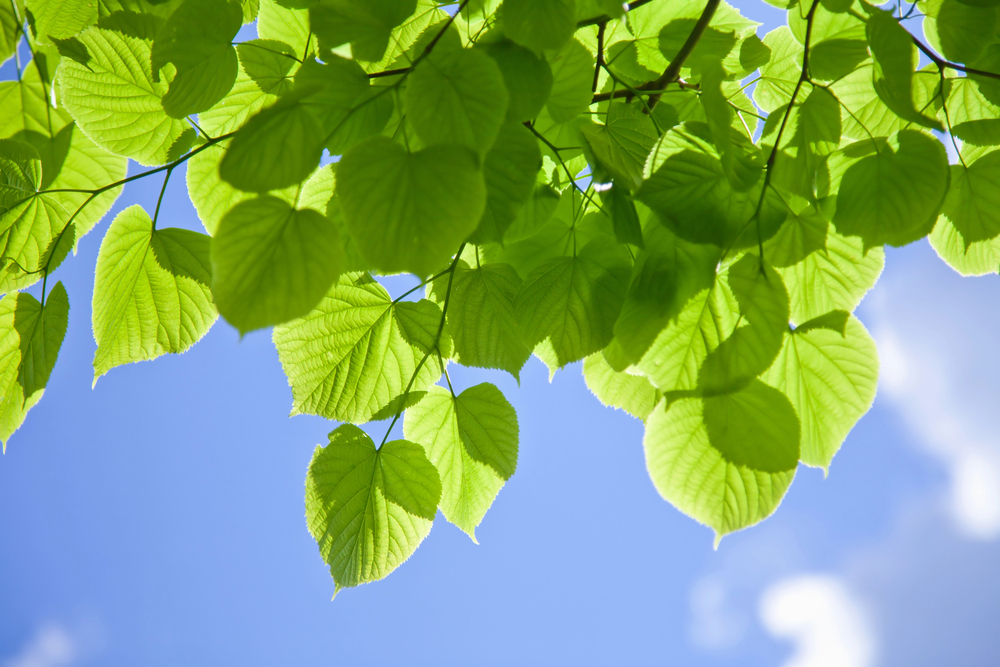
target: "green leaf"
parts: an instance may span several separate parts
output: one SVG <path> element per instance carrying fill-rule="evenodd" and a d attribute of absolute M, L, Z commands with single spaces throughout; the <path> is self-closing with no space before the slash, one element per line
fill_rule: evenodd
<path fill-rule="evenodd" d="M 323 47 L 331 49 L 350 42 L 354 58 L 358 60 L 375 61 L 382 59 L 390 40 L 393 29 L 413 14 L 417 6 L 417 0 L 322 0 L 310 6 L 309 13 L 312 31 L 318 36 Z"/>
<path fill-rule="evenodd" d="M 199 126 L 208 134 L 215 137 L 230 133 L 242 127 L 255 114 L 278 99 L 277 95 L 264 92 L 256 81 L 251 78 L 240 64 L 236 80 L 230 91 L 210 109 L 198 115 Z"/>
<path fill-rule="evenodd" d="M 967 245 L 952 223 L 942 215 L 938 220 L 934 229 L 928 238 L 932 246 L 942 260 L 963 276 L 978 276 L 997 273 L 1000 268 L 1000 240 L 996 238 Z"/>
<path fill-rule="evenodd" d="M 483 213 L 486 200 L 486 187 L 474 153 L 466 148 L 450 145 L 433 146 L 412 154 L 386 137 L 376 137 L 357 145 L 345 154 L 338 169 L 337 190 L 346 223 L 362 254 L 372 265 L 385 272 L 407 271 L 426 276 L 441 268 L 476 227 Z"/>
<path fill-rule="evenodd" d="M 874 88 L 881 100 L 902 119 L 942 131 L 941 123 L 925 114 L 915 105 L 913 80 L 918 61 L 918 53 L 911 36 L 890 13 L 879 10 L 874 12 L 867 22 L 866 32 L 874 63 L 872 72 Z"/>
<path fill-rule="evenodd" d="M 273 40 L 256 39 L 241 43 L 237 47 L 240 67 L 262 92 L 278 96 L 290 91 L 292 87 L 294 73 L 298 66 L 297 59 L 292 48 L 287 44 Z"/>
<path fill-rule="evenodd" d="M 13 55 L 21 35 L 19 27 L 21 23 L 21 19 L 14 7 L 14 3 L 0 3 L 0 64 L 4 63 Z"/>
<path fill-rule="evenodd" d="M 1000 153 L 991 152 L 974 161 L 967 167 L 960 164 L 951 167 L 951 181 L 941 213 L 961 237 L 967 250 L 973 243 L 996 238 L 1000 233 L 1000 164 Z"/>
<path fill-rule="evenodd" d="M 697 243 L 710 243 L 724 248 L 753 246 L 773 236 L 787 215 L 787 209 L 773 189 L 769 188 L 762 204 L 761 193 L 763 183 L 760 179 L 745 191 L 734 191 L 715 148 L 702 136 L 708 129 L 700 123 L 686 123 L 665 133 L 650 155 L 646 165 L 647 178 L 637 192 L 636 198 L 657 213 L 664 224 L 684 239 Z"/>
<path fill-rule="evenodd" d="M 861 142 L 842 150 L 840 164 L 831 164 L 831 180 L 835 183 L 839 175 L 836 210 L 832 221 L 840 233 L 850 236 L 861 236 L 865 249 L 884 244 L 902 246 L 926 236 L 934 226 L 948 187 L 948 161 L 943 145 L 934 138 L 915 130 L 904 130 L 877 142 Z M 858 159 L 854 156 L 869 153 Z"/>
<path fill-rule="evenodd" d="M 445 144 L 463 144 L 484 156 L 496 138 L 507 111 L 507 92 L 501 71 L 493 59 L 476 49 L 454 49 L 441 53 L 435 52 L 419 64 L 408 78 L 405 103 L 407 118 L 426 145 Z"/>
<path fill-rule="evenodd" d="M 128 157 L 148 166 L 163 164 L 179 157 L 190 147 L 194 139 L 194 131 L 186 121 L 169 117 L 164 111 L 162 100 L 173 77 L 172 65 L 155 76 L 150 64 L 152 41 L 162 23 L 152 15 L 119 12 L 100 20 L 99 25 L 80 34 L 78 38 L 93 57 L 87 66 L 68 59 L 62 61 L 58 70 L 63 101 L 80 128 L 95 144 L 115 154 Z"/>
<path fill-rule="evenodd" d="M 592 171 L 596 180 L 599 173 L 605 173 L 630 189 L 638 188 L 642 182 L 643 166 L 650 151 L 657 142 L 658 134 L 648 115 L 644 114 L 640 104 L 615 103 L 610 105 L 603 125 L 592 123 L 582 125 L 581 130 L 586 145 L 589 149 Z M 608 180 L 598 180 L 598 182 L 611 182 Z"/>
<path fill-rule="evenodd" d="M 810 43 L 810 58 L 809 62 L 810 74 L 814 79 L 831 80 L 839 79 L 853 70 L 868 57 L 865 22 L 857 16 L 847 12 L 847 8 L 852 4 L 851 0 L 841 0 L 848 3 L 847 7 L 828 8 L 822 3 L 818 6 L 813 15 Z M 794 8 L 788 12 L 788 24 L 799 45 L 806 41 L 808 5 L 804 5 L 802 9 Z"/>
<path fill-rule="evenodd" d="M 947 105 L 951 126 L 951 134 L 966 143 L 977 146 L 988 146 L 1000 144 L 1000 108 L 984 98 L 979 89 L 979 85 L 969 77 L 951 80 Z"/>
<path fill-rule="evenodd" d="M 484 264 L 473 269 L 461 261 L 455 270 L 447 315 L 448 330 L 452 333 L 456 361 L 465 366 L 506 370 L 518 380 L 520 370 L 530 356 L 531 350 L 523 341 L 514 310 L 515 298 L 523 282 L 511 265 L 499 263 Z M 434 282 L 434 294 L 437 301 L 443 303 L 447 284 L 447 277 L 443 277 Z"/>
<path fill-rule="evenodd" d="M 267 195 L 239 203 L 223 217 L 212 244 L 212 293 L 221 315 L 243 333 L 304 316 L 318 304 L 341 272 L 344 259 L 336 226 L 323 215 L 312 209 L 295 209 L 286 202 L 273 196 Z"/>
<path fill-rule="evenodd" d="M 512 40 L 537 52 L 560 49 L 571 39 L 576 29 L 576 8 L 573 0 L 504 0 L 500 10 L 504 32 Z"/>
<path fill-rule="evenodd" d="M 67 329 L 69 304 L 65 288 L 59 281 L 46 297 L 44 306 L 28 293 L 9 293 L 0 300 L 0 397 L 0 442 L 5 450 L 7 441 L 23 422 L 29 410 L 41 399 L 54 366 Z"/>
<path fill-rule="evenodd" d="M 34 194 L 40 188 L 42 179 L 42 161 L 37 151 L 29 144 L 13 139 L 0 139 L 0 201 L 5 207 L 16 203 Z"/>
<path fill-rule="evenodd" d="M 487 195 L 486 207 L 477 229 L 469 239 L 475 243 L 502 241 L 507 230 L 516 219 L 521 208 L 534 194 L 537 174 L 542 165 L 542 157 L 535 137 L 519 123 L 506 123 L 501 129 L 496 141 L 485 157 L 483 169 Z"/>
<path fill-rule="evenodd" d="M 768 114 L 789 102 L 792 93 L 801 74 L 802 53 L 803 49 L 793 36 L 789 28 L 782 26 L 770 32 L 764 37 L 763 44 L 771 50 L 771 57 L 768 63 L 760 68 L 761 81 L 755 86 L 753 98 L 757 105 Z"/>
<path fill-rule="evenodd" d="M 602 200 L 611 220 L 616 239 L 621 243 L 636 245 L 640 248 L 644 246 L 643 235 L 635 204 L 627 188 L 616 183 L 608 190 L 602 193 Z"/>
<path fill-rule="evenodd" d="M 309 92 L 302 100 L 302 104 L 310 109 L 320 121 L 323 129 L 323 142 L 332 155 L 339 155 L 363 140 L 382 131 L 392 113 L 393 108 L 392 97 L 387 94 L 391 88 L 372 88 L 365 72 L 356 62 L 330 55 L 323 65 L 313 62 L 306 62 L 298 71 L 295 78 L 295 87 Z"/>
<path fill-rule="evenodd" d="M 761 379 L 788 396 L 801 422 L 800 460 L 807 465 L 828 469 L 832 459 L 855 424 L 870 408 L 875 398 L 879 361 L 874 341 L 860 322 L 845 311 L 832 311 L 843 317 L 841 330 L 832 329 L 817 320 L 813 320 L 786 334 L 783 348 L 774 363 Z"/>
<path fill-rule="evenodd" d="M 466 389 L 456 397 L 441 387 L 434 386 L 422 401 L 405 412 L 404 431 L 406 440 L 421 444 L 440 475 L 441 491 L 439 506 L 446 519 L 465 532 L 477 543 L 475 532 L 504 484 L 516 471 L 518 452 L 518 426 L 516 412 L 497 387 L 489 383 L 482 383 Z"/>
<path fill-rule="evenodd" d="M 52 38 L 64 39 L 72 37 L 88 26 L 96 22 L 98 17 L 97 3 L 90 0 L 25 0 L 24 4 L 33 33 L 38 44 L 52 44 Z"/>
<path fill-rule="evenodd" d="M 384 578 L 403 563 L 416 549 L 430 531 L 441 494 L 441 483 L 438 473 L 419 445 L 405 440 L 390 441 L 377 450 L 370 437 L 356 426 L 345 424 L 329 434 L 329 445 L 315 449 L 306 480 L 306 517 L 309 530 L 318 543 L 321 555 L 329 566 L 337 591 Z"/>
<path fill-rule="evenodd" d="M 875 66 L 870 61 L 863 64 L 849 74 L 830 85 L 830 90 L 841 103 L 843 110 L 842 116 L 843 136 L 857 140 L 869 139 L 873 137 L 886 136 L 908 127 L 909 123 L 891 110 L 878 95 L 873 84 Z M 913 94 L 916 108 L 938 110 L 940 106 L 940 98 L 936 96 L 939 77 L 936 68 L 919 70 L 913 78 Z"/>
<path fill-rule="evenodd" d="M 788 289 L 790 298 L 790 320 L 800 325 L 833 310 L 853 311 L 865 295 L 876 284 L 884 265 L 884 251 L 880 246 L 865 250 L 862 240 L 856 237 L 844 237 L 830 227 L 824 238 L 824 246 L 811 252 L 794 264 L 778 269 Z M 798 218 L 806 228 L 804 234 L 819 234 L 818 227 L 827 228 L 826 221 L 816 216 Z M 765 246 L 765 256 L 770 256 Z"/>
<path fill-rule="evenodd" d="M 549 54 L 548 60 L 551 67 L 553 82 L 546 107 L 553 120 L 558 123 L 569 121 L 588 110 L 593 96 L 592 87 L 595 62 L 594 55 L 576 39 L 571 39 L 558 52 Z"/>
<path fill-rule="evenodd" d="M 154 229 L 152 221 L 140 205 L 132 205 L 116 216 L 102 242 L 97 261 L 92 313 L 94 336 L 98 346 L 94 360 L 94 381 L 113 367 L 135 362 L 153 359 L 167 353 L 179 354 L 187 350 L 206 334 L 217 318 L 211 292 L 210 238 L 184 229 Z"/>
<path fill-rule="evenodd" d="M 663 396 L 645 377 L 627 372 L 615 371 L 600 352 L 586 357 L 583 366 L 583 373 L 588 388 L 602 404 L 622 410 L 636 418 L 645 420 Z"/>
<path fill-rule="evenodd" d="M 996 41 L 997 11 L 994 7 L 982 7 L 970 6 L 958 0 L 934 0 L 921 3 L 925 17 L 923 24 L 923 30 L 929 44 L 950 61 L 968 63 L 976 61 L 987 46 Z"/>
<path fill-rule="evenodd" d="M 799 456 L 799 424 L 794 408 L 783 394 L 758 380 L 739 392 L 708 398 L 684 398 L 669 404 L 661 401 L 647 419 L 644 443 L 647 469 L 661 496 L 690 517 L 712 528 L 716 534 L 716 544 L 723 535 L 756 524 L 774 512 L 794 478 Z"/>
<path fill-rule="evenodd" d="M 715 246 L 687 243 L 662 226 L 654 222 L 645 229 L 646 248 L 637 257 L 630 286 L 619 318 L 615 325 L 615 339 L 630 364 L 638 363 L 659 335 L 695 295 L 710 289 L 714 284 L 721 253 Z"/>
<path fill-rule="evenodd" d="M 264 192 L 288 187 L 301 182 L 318 166 L 323 149 L 324 131 L 315 114 L 301 102 L 307 91 L 300 91 L 287 95 L 255 115 L 233 137 L 219 167 L 221 178 L 239 189 L 250 192 Z"/>
<path fill-rule="evenodd" d="M 314 309 L 303 318 L 275 327 L 273 336 L 283 368 L 291 386 L 294 401 L 293 414 L 314 414 L 335 420 L 359 423 L 367 421 L 390 406 L 397 405 L 412 376 L 417 373 L 409 393 L 420 395 L 441 376 L 435 360 L 422 361 L 427 354 L 404 337 L 398 320 L 397 309 L 385 289 L 366 274 L 343 275 Z"/>
<path fill-rule="evenodd" d="M 48 264 L 49 271 L 53 271 L 63 260 L 75 242 L 76 235 L 74 226 L 62 233 L 67 226 L 70 215 L 59 202 L 56 195 L 42 193 L 32 195 L 0 214 L 0 261 L 5 265 L 0 277 L 0 294 L 24 288 L 37 282 L 43 278 L 42 269 Z"/>
<path fill-rule="evenodd" d="M 478 46 L 493 59 L 501 71 L 508 95 L 508 104 L 505 120 L 520 122 L 534 119 L 542 109 L 549 98 L 553 83 L 552 69 L 546 59 L 507 39 Z"/>
<path fill-rule="evenodd" d="M 281 6 L 274 0 L 260 0 L 260 7 L 257 23 L 257 31 L 259 38 L 278 41 L 289 45 L 297 56 L 305 60 L 317 50 L 318 40 L 311 35 L 308 9 L 294 9 Z"/>
<path fill-rule="evenodd" d="M 154 81 L 159 71 L 169 63 L 173 64 L 176 72 L 162 101 L 164 109 L 169 116 L 182 119 L 189 115 L 209 109 L 229 92 L 236 80 L 239 64 L 236 49 L 231 44 L 242 24 L 242 7 L 233 0 L 185 0 L 170 17 L 156 35 L 151 54 Z"/>
<path fill-rule="evenodd" d="M 796 105 L 787 115 L 781 146 L 774 162 L 771 182 L 789 192 L 809 200 L 814 200 L 816 175 L 825 157 L 838 148 L 841 136 L 841 108 L 836 98 L 825 89 L 815 87 L 801 104 Z M 762 143 L 773 146 L 778 131 L 785 116 L 787 107 L 781 107 L 768 117 L 762 135 Z"/>
<path fill-rule="evenodd" d="M 711 395 L 733 391 L 743 387 L 769 367 L 782 347 L 783 333 L 788 330 L 789 312 L 789 297 L 780 275 L 763 259 L 747 254 L 728 269 L 728 286 L 739 308 L 740 323 L 717 348 L 710 350 L 699 371 L 697 389 L 704 394 Z"/>
<path fill-rule="evenodd" d="M 611 341 L 615 322 L 621 309 L 627 289 L 629 266 L 617 250 L 598 240 L 589 244 L 574 256 L 554 258 L 543 263 L 531 272 L 521 287 L 515 300 L 515 311 L 522 328 L 525 343 L 530 349 L 545 341 L 552 348 L 559 367 L 581 359 L 603 348 Z"/>

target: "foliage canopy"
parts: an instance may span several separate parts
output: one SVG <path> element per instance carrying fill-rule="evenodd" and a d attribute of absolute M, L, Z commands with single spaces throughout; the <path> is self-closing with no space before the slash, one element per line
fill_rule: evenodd
<path fill-rule="evenodd" d="M 879 364 L 873 339 L 852 313 L 882 271 L 885 246 L 902 246 L 927 236 L 943 260 L 966 276 L 1000 269 L 1000 44 L 997 1 L 922 0 L 904 14 L 859 0 L 767 0 L 787 11 L 787 25 L 760 36 L 757 24 L 722 0 L 471 0 L 450 4 L 420 0 L 5 0 L 0 5 L 0 60 L 17 57 L 17 79 L 0 83 L 0 439 L 5 444 L 43 394 L 68 326 L 69 296 L 51 279 L 80 238 L 94 229 L 129 182 L 152 176 L 164 179 L 158 201 L 121 210 L 103 234 L 93 296 L 94 374 L 192 347 L 221 316 L 242 333 L 270 327 L 297 412 L 343 422 L 315 452 L 306 477 L 306 517 L 338 589 L 383 578 L 408 558 L 430 531 L 437 510 L 471 537 L 518 463 L 519 434 L 515 410 L 493 383 L 455 390 L 447 372 L 450 362 L 518 374 L 533 353 L 553 372 L 581 359 L 586 383 L 599 400 L 645 421 L 645 458 L 654 486 L 676 508 L 722 535 L 753 525 L 775 512 L 801 464 L 827 469 L 847 435 L 874 400 Z M 157 226 L 167 181 L 181 167 L 206 234 Z M 421 286 L 393 300 L 377 277 L 415 273 Z M 358 424 L 389 420 L 379 446 Z M 911 32 L 914 7 L 924 14 L 922 35 Z M 258 37 L 237 41 L 242 27 L 253 23 Z M 127 176 L 128 159 L 149 168 Z M 388 439 L 402 416 L 402 439 Z"/>

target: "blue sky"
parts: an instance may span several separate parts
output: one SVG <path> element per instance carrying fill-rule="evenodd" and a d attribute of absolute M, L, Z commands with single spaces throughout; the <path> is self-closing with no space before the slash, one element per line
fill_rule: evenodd
<path fill-rule="evenodd" d="M 520 389 L 505 373 L 455 370 L 456 390 L 484 381 L 496 382 L 518 410 L 521 438 L 519 465 L 472 541 L 441 517 L 418 552 L 387 580 L 332 596 L 334 586 L 304 523 L 303 482 L 311 451 L 335 425 L 315 417 L 287 418 L 292 399 L 267 331 L 240 337 L 221 320 L 189 353 L 113 370 L 91 389 L 94 343 L 89 324 L 94 264 L 107 217 L 54 276 L 67 286 L 71 305 L 69 330 L 45 397 L 10 442 L 0 466 L 0 667 L 267 665 L 586 665 L 637 664 L 844 667 L 1000 664 L 1000 441 L 998 433 L 1000 278 L 961 279 L 936 258 L 926 241 L 888 253 L 885 273 L 858 313 L 877 339 L 884 369 L 875 406 L 853 431 L 824 481 L 821 471 L 802 469 L 777 515 L 757 527 L 726 538 L 714 552 L 711 531 L 683 516 L 658 496 L 644 469 L 640 422 L 598 404 L 587 391 L 576 363 L 549 380 L 535 358 L 525 368 Z M 170 180 L 160 224 L 201 230 L 180 171 Z M 136 202 L 152 209 L 162 181 L 155 176 L 129 187 L 112 213 Z M 384 423 L 369 428 L 380 438 Z"/>

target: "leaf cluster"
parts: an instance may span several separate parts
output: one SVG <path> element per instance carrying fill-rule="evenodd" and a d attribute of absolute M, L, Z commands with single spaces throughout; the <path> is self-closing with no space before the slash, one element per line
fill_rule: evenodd
<path fill-rule="evenodd" d="M 103 234 L 93 294 L 94 374 L 191 348 L 222 317 L 242 333 L 269 327 L 293 396 L 294 411 L 343 422 L 315 452 L 306 479 L 306 520 L 338 589 L 383 578 L 408 558 L 430 531 L 437 510 L 471 537 L 518 463 L 519 431 L 514 407 L 491 382 L 456 390 L 447 371 L 450 364 L 504 371 L 516 378 L 532 353 L 554 372 L 578 361 L 596 398 L 645 422 L 645 462 L 656 490 L 678 509 L 722 535 L 753 525 L 775 512 L 801 464 L 828 469 L 847 435 L 873 403 L 879 369 L 874 341 L 852 312 L 880 276 L 886 246 L 902 246 L 927 237 L 943 259 L 965 276 L 996 272 L 1000 265 L 1000 45 L 995 1 L 924 0 L 900 14 L 857 0 L 780 0 L 788 25 L 759 36 L 757 24 L 722 0 L 464 0 L 458 6 L 420 0 L 6 0 L 0 6 L 0 59 L 26 45 L 32 58 L 0 87 L 0 440 L 5 443 L 43 393 L 68 325 L 69 300 L 61 284 L 47 283 L 80 238 L 95 228 L 129 181 L 162 176 L 159 200 L 120 211 Z M 160 209 L 168 180 L 181 169 L 205 234 L 160 225 Z M 417 275 L 421 286 L 394 300 L 378 279 L 398 272 Z M 388 421 L 379 446 L 358 424 Z M 911 32 L 914 7 L 924 15 L 922 35 Z M 128 159 L 149 168 L 126 177 Z M 23 291 L 41 282 L 40 299 Z M 253 23 L 258 37 L 239 41 Z M 389 439 L 401 420 L 402 439 Z"/>

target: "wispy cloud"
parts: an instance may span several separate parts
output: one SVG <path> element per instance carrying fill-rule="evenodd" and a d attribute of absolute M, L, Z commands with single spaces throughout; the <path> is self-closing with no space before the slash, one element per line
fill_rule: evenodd
<path fill-rule="evenodd" d="M 879 350 L 882 371 L 880 381 L 881 396 L 900 415 L 917 444 L 944 464 L 951 482 L 947 502 L 960 533 L 970 539 L 991 540 L 1000 537 L 1000 415 L 994 407 L 1000 399 L 1000 389 L 994 381 L 1000 368 L 1000 359 L 993 335 L 1000 324 L 995 308 L 985 307 L 984 291 L 1000 297 L 1000 286 L 994 281 L 957 278 L 946 267 L 930 264 L 924 274 L 890 281 L 873 293 L 872 304 L 866 309 Z"/>
<path fill-rule="evenodd" d="M 77 643 L 66 628 L 57 624 L 47 624 L 38 628 L 36 632 L 22 647 L 18 653 L 3 662 L 4 667 L 67 667 L 74 664 L 79 655 Z"/>
<path fill-rule="evenodd" d="M 875 640 L 867 612 L 839 577 L 812 574 L 798 576 L 780 581 L 767 589 L 762 595 L 759 610 L 761 624 L 772 636 L 793 641 L 795 651 L 783 667 L 869 667 L 874 664 Z"/>

